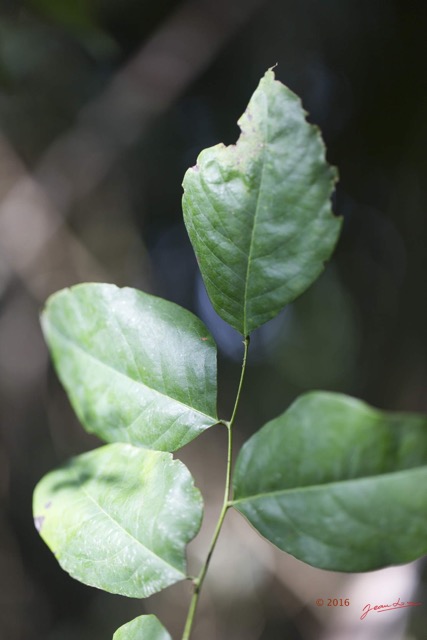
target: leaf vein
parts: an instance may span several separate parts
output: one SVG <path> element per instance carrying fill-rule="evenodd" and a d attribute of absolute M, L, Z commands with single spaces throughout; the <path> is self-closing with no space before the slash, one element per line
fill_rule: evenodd
<path fill-rule="evenodd" d="M 216 418 L 209 415 L 195 408 L 185 404 L 185 403 L 154 388 L 149 385 L 144 381 L 133 378 L 114 367 L 110 364 L 103 361 L 101 359 L 85 350 L 78 344 L 59 330 L 59 329 L 52 324 L 51 329 L 56 332 L 59 338 L 70 344 L 73 348 L 82 353 L 88 358 L 93 360 L 99 364 L 112 371 L 116 374 L 125 378 L 147 389 L 151 392 L 159 395 L 165 398 L 169 401 L 172 401 L 188 410 L 193 411 L 210 420 L 213 420 L 213 424 L 215 424 Z"/>
<path fill-rule="evenodd" d="M 138 545 L 145 550 L 163 564 L 172 569 L 184 577 L 186 576 L 178 569 L 165 560 L 151 549 L 145 545 L 139 540 L 119 522 L 110 515 L 90 494 L 83 486 L 79 487 L 82 492 L 98 509 L 105 517 L 112 521 L 117 528 L 122 531 L 130 537 L 132 541 Z"/>
<path fill-rule="evenodd" d="M 236 506 L 240 503 L 252 501 L 265 498 L 272 497 L 294 493 L 308 491 L 322 490 L 329 487 L 333 488 L 340 485 L 350 484 L 362 482 L 368 482 L 374 480 L 382 480 L 388 476 L 394 477 L 397 475 L 409 474 L 414 472 L 423 471 L 427 473 L 427 466 L 424 465 L 398 471 L 394 471 L 386 473 L 380 473 L 376 475 L 356 478 L 351 478 L 318 484 L 311 485 L 300 487 L 295 487 L 270 491 L 235 499 L 231 503 L 232 506 Z"/>

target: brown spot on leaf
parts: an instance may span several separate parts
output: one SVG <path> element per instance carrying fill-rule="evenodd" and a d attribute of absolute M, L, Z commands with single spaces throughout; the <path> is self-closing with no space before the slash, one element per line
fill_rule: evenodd
<path fill-rule="evenodd" d="M 203 341 L 207 341 L 208 339 L 208 337 L 202 337 L 201 340 Z"/>

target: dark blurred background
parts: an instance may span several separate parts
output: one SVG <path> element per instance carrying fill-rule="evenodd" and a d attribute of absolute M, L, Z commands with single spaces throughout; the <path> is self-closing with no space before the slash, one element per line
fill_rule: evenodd
<path fill-rule="evenodd" d="M 323 276 L 305 295 L 255 334 L 246 388 L 239 416 L 238 439 L 242 441 L 306 389 L 319 388 L 348 392 L 381 408 L 427 412 L 427 298 L 427 174 L 427 4 L 420 0 L 157 0 L 0 0 L 0 640 L 109 640 L 117 627 L 144 611 L 157 613 L 175 636 L 180 637 L 189 597 L 188 585 L 177 585 L 143 603 L 114 596 L 80 585 L 62 572 L 32 526 L 31 490 L 42 475 L 68 457 L 98 444 L 79 427 L 51 368 L 38 323 L 38 314 L 47 296 L 61 287 L 83 281 L 105 281 L 137 287 L 175 301 L 201 315 L 220 344 L 220 414 L 228 418 L 240 370 L 241 340 L 216 317 L 209 305 L 181 219 L 181 180 L 201 149 L 219 142 L 234 143 L 238 135 L 237 121 L 265 70 L 277 63 L 276 76 L 301 96 L 310 119 L 322 128 L 330 161 L 339 167 L 341 177 L 335 196 L 335 212 L 344 217 L 343 233 L 334 257 Z M 193 640 L 342 640 L 421 639 L 427 637 L 427 589 L 423 562 L 362 576 L 346 576 L 315 570 L 272 549 L 235 515 L 229 517 L 201 603 Z M 189 549 L 190 566 L 197 568 L 208 543 L 222 494 L 225 443 L 222 432 L 210 431 L 178 453 L 194 474 L 207 502 L 203 531 Z M 359 622 L 360 609 L 367 603 L 396 598 L 423 600 L 423 606 Z M 313 604 L 318 597 L 350 597 L 352 606 L 345 610 L 321 609 Z"/>

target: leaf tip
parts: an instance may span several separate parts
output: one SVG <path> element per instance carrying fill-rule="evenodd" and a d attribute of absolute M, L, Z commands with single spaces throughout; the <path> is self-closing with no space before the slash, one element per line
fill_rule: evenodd
<path fill-rule="evenodd" d="M 272 83 L 277 82 L 282 85 L 280 81 L 276 79 L 275 69 L 279 66 L 278 65 L 277 61 L 275 64 L 268 68 L 264 75 L 264 76 L 261 81 L 274 82 Z"/>

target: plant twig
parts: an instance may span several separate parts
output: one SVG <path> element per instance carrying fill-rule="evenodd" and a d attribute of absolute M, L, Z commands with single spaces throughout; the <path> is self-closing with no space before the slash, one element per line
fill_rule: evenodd
<path fill-rule="evenodd" d="M 233 427 L 240 399 L 246 369 L 248 350 L 251 337 L 247 336 L 244 341 L 244 352 L 240 379 L 233 410 L 230 421 L 226 423 L 228 434 L 228 447 L 226 477 L 224 496 L 222 507 L 205 561 L 197 578 L 194 579 L 194 592 L 190 604 L 182 639 L 183 640 L 189 640 L 193 624 L 202 586 L 207 573 L 212 556 L 228 509 L 231 505 L 232 497 L 231 477 L 232 469 L 233 435 Z"/>

